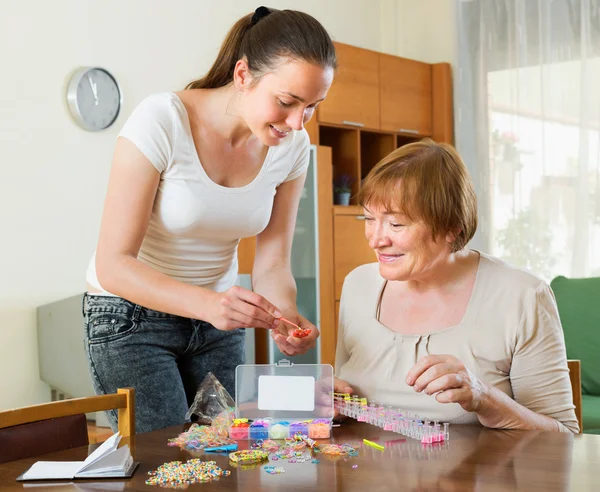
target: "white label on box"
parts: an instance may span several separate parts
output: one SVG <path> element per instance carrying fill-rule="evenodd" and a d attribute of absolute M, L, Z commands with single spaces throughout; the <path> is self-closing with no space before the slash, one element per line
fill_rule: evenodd
<path fill-rule="evenodd" d="M 270 376 L 264 375 L 258 377 L 258 409 L 263 410 L 292 411 L 313 411 L 315 406 L 315 378 L 311 376 Z"/>

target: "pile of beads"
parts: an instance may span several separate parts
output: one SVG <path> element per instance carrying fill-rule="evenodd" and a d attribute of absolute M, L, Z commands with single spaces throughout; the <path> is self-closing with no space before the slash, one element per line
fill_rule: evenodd
<path fill-rule="evenodd" d="M 268 452 L 276 452 L 279 448 L 281 446 L 274 441 L 269 439 L 267 440 L 259 440 L 256 442 L 252 444 L 252 449 L 260 449 L 264 450 Z"/>
<path fill-rule="evenodd" d="M 168 462 L 160 466 L 155 470 L 147 473 L 151 476 L 146 482 L 147 485 L 158 485 L 163 487 L 178 488 L 187 488 L 188 485 L 196 483 L 203 483 L 230 475 L 231 471 L 223 470 L 217 466 L 215 461 L 202 461 L 198 459 L 191 459 L 186 462 L 176 461 Z"/>
<path fill-rule="evenodd" d="M 334 393 L 334 407 L 340 413 L 351 418 L 377 426 L 389 431 L 399 433 L 405 436 L 419 440 L 424 444 L 431 444 L 449 440 L 448 423 L 443 423 L 443 431 L 438 421 L 431 422 L 405 412 L 400 409 L 395 409 L 391 406 L 378 405 L 374 402 L 368 403 L 366 398 L 361 398 L 347 394 Z"/>
<path fill-rule="evenodd" d="M 168 446 L 177 446 L 188 451 L 201 450 L 207 447 L 217 447 L 232 444 L 236 442 L 228 438 L 226 431 L 225 435 L 217 429 L 210 426 L 200 425 L 193 423 L 187 431 L 182 433 L 176 438 L 169 439 Z"/>
<path fill-rule="evenodd" d="M 229 458 L 233 463 L 246 464 L 251 464 L 260 462 L 268 459 L 269 455 L 268 452 L 260 450 L 241 450 L 229 454 Z"/>
<path fill-rule="evenodd" d="M 220 435 L 227 437 L 228 435 L 228 431 L 235 417 L 234 409 L 230 408 L 230 409 L 224 411 L 212 419 L 211 423 L 211 427 L 215 428 Z"/>
<path fill-rule="evenodd" d="M 342 445 L 334 444 L 322 444 L 315 446 L 315 451 L 326 455 L 341 456 L 358 456 L 358 452 L 357 449 L 349 444 L 340 444 Z"/>
<path fill-rule="evenodd" d="M 285 472 L 285 469 L 281 467 L 271 466 L 273 465 L 267 465 L 269 466 L 264 466 L 263 469 L 268 473 L 273 475 L 274 474 L 280 474 Z"/>

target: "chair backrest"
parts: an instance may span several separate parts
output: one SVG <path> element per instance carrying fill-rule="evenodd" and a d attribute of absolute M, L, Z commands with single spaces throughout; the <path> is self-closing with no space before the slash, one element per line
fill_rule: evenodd
<path fill-rule="evenodd" d="M 579 425 L 579 432 L 581 433 L 583 429 L 582 408 L 582 399 L 581 376 L 581 362 L 578 360 L 573 360 L 568 360 L 569 375 L 572 388 L 573 402 L 575 406 L 575 412 Z"/>
<path fill-rule="evenodd" d="M 135 434 L 135 392 L 133 388 L 123 388 L 117 390 L 116 394 L 70 399 L 9 410 L 0 412 L 0 433 L 23 436 L 30 435 L 30 430 L 36 428 L 41 432 L 49 432 L 49 427 L 63 426 L 65 433 L 73 427 L 64 427 L 66 422 L 75 422 L 74 418 L 69 421 L 68 417 L 78 416 L 87 413 L 118 409 L 118 430 L 122 436 L 127 437 Z M 73 447 L 72 443 L 53 450 L 52 451 Z M 85 441 L 77 445 L 87 445 L 87 426 L 86 430 Z M 41 454 L 37 451 L 34 455 Z"/>
<path fill-rule="evenodd" d="M 69 416 L 8 427 L 0 428 L 0 463 L 3 463 L 81 446 L 89 445 L 86 417 L 84 413 L 79 415 Z"/>
<path fill-rule="evenodd" d="M 600 348 L 600 278 L 591 278 L 571 279 L 560 276 L 554 279 L 551 284 L 556 300 L 565 338 L 567 358 L 581 360 L 581 385 L 583 394 L 600 395 L 600 359 L 598 355 Z"/>

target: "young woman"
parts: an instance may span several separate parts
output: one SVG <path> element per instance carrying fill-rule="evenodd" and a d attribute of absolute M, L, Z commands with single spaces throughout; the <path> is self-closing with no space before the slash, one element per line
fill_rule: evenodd
<path fill-rule="evenodd" d="M 281 351 L 289 356 L 304 352 L 315 345 L 319 330 L 296 311 L 296 286 L 290 270 L 290 254 L 296 215 L 308 165 L 309 138 L 303 127 L 328 92 L 336 65 L 335 50 L 329 35 L 318 21 L 303 12 L 261 8 L 239 20 L 230 30 L 210 71 L 202 78 L 191 83 L 182 92 L 154 94 L 143 101 L 126 122 L 117 141 L 97 250 L 87 272 L 88 291 L 84 301 L 87 349 L 90 371 L 97 393 L 113 393 L 118 387 L 129 386 L 136 388 L 136 426 L 139 433 L 181 423 L 200 383 L 210 370 L 234 396 L 234 368 L 243 361 L 244 327 L 268 329 Z M 257 235 L 257 243 L 253 274 L 253 292 L 234 286 L 237 276 L 237 246 L 240 238 Z M 283 317 L 311 331 L 307 338 L 293 337 L 294 327 L 279 318 Z M 111 424 L 116 426 L 116 414 L 111 414 Z"/>

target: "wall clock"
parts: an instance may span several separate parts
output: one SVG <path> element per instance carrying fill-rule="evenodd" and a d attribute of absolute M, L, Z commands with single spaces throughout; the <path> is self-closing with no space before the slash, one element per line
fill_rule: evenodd
<path fill-rule="evenodd" d="M 72 75 L 67 88 L 67 101 L 70 112 L 76 122 L 84 129 L 90 131 L 98 131 L 106 129 L 114 123 L 120 111 L 122 100 L 122 94 L 115 77 L 106 70 L 99 67 L 84 67 L 75 71 Z"/>

